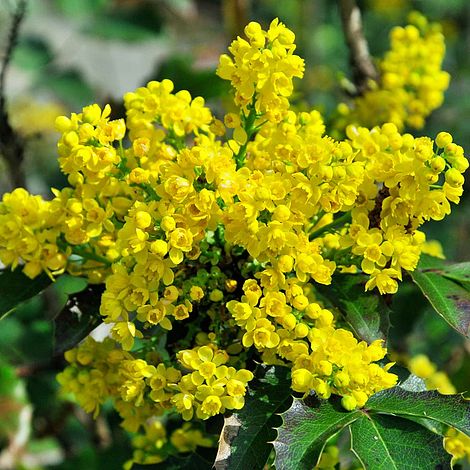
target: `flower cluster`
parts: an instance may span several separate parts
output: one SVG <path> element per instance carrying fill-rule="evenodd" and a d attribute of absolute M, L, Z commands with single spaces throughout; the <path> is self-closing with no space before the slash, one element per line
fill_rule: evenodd
<path fill-rule="evenodd" d="M 341 237 L 339 242 L 342 247 L 350 247 L 353 254 L 361 257 L 361 270 L 371 276 L 366 289 L 378 288 L 381 293 L 395 293 L 402 276 L 402 270 L 412 271 L 416 268 L 425 240 L 425 234 L 417 229 L 427 220 L 441 220 L 451 212 L 450 202 L 458 203 L 463 191 L 463 172 L 469 167 L 461 147 L 452 142 L 452 136 L 444 132 L 439 133 L 435 142 L 426 137 L 413 138 L 410 134 L 399 135 L 395 124 L 389 123 L 371 130 L 349 126 L 347 132 L 358 159 L 364 158 L 366 169 L 355 205 L 351 212 L 352 220 L 346 235 Z"/>
<path fill-rule="evenodd" d="M 409 19 L 410 23 L 405 27 L 395 27 L 390 34 L 391 48 L 378 63 L 379 80 L 375 82 L 371 81 L 369 88 L 363 95 L 356 98 L 350 107 L 343 103 L 338 108 L 339 113 L 338 126 L 343 128 L 349 123 L 368 127 L 389 122 L 393 123 L 401 130 L 406 126 L 418 129 L 422 128 L 428 115 L 442 104 L 445 92 L 448 88 L 450 77 L 448 73 L 442 70 L 442 64 L 445 52 L 445 44 L 440 25 L 436 23 L 428 23 L 427 19 L 417 12 L 413 12 Z"/>
<path fill-rule="evenodd" d="M 255 22 L 246 27 L 247 41 L 239 38 L 230 47 L 233 57 L 223 55 L 217 73 L 233 84 L 237 109 L 218 121 L 200 97 L 193 98 L 187 91 L 174 92 L 171 81 L 153 82 L 124 96 L 127 119 L 110 120 L 111 108 L 91 104 L 78 114 L 57 118 L 59 162 L 70 183 L 48 202 L 21 189 L 5 195 L 0 205 L 0 261 L 13 268 L 20 266 L 31 279 L 44 270 L 53 277 L 65 271 L 105 285 L 100 307 L 101 319 L 110 326 L 110 337 L 99 343 L 90 338 L 65 355 L 69 365 L 58 377 L 64 391 L 72 393 L 86 411 L 96 414 L 108 398 L 121 416 L 124 429 L 142 434 L 134 439 L 135 462 L 150 463 L 210 442 L 197 425 L 215 415 L 244 407 L 248 383 L 254 378 L 255 363 L 290 367 L 293 390 L 300 393 L 316 392 L 323 399 L 339 394 L 346 410 L 364 406 L 369 396 L 396 383 L 397 376 L 389 371 L 393 363 L 382 362 L 387 352 L 381 340 L 368 344 L 350 333 L 335 310 L 321 299 L 319 285 L 329 286 L 337 276 L 368 275 L 367 289 L 376 289 L 382 294 L 395 292 L 404 272 L 415 269 L 422 251 L 427 249 L 420 227 L 428 220 L 440 220 L 450 212 L 450 203 L 458 203 L 468 162 L 448 132 L 439 133 L 435 141 L 401 133 L 393 121 L 371 129 L 350 125 L 345 139 L 338 141 L 325 134 L 324 120 L 318 111 L 296 112 L 289 105 L 294 77 L 302 77 L 303 61 L 295 55 L 294 34 L 275 19 L 266 32 Z"/>
<path fill-rule="evenodd" d="M 252 22 L 245 27 L 245 33 L 248 40 L 239 37 L 228 47 L 233 58 L 226 54 L 221 56 L 217 74 L 222 78 L 230 81 L 235 90 L 235 102 L 245 114 L 252 110 L 259 114 L 263 114 L 265 119 L 280 121 L 289 107 L 288 97 L 293 93 L 292 77 L 303 77 L 304 61 L 298 56 L 293 53 L 296 47 L 294 43 L 295 37 L 294 33 L 276 19 L 271 22 L 268 31 L 263 31 L 258 23 Z"/>
<path fill-rule="evenodd" d="M 5 194 L 0 205 L 0 262 L 15 269 L 21 261 L 23 265 L 23 272 L 32 279 L 44 271 L 51 275 L 56 275 L 64 272 L 67 261 L 67 255 L 71 252 L 62 252 L 58 247 L 56 242 L 60 232 L 57 222 L 57 217 L 61 217 L 61 212 L 55 203 L 43 200 L 40 196 L 34 196 L 30 194 L 24 188 L 17 188 L 13 192 Z"/>
<path fill-rule="evenodd" d="M 377 391 L 394 386 L 398 377 L 388 372 L 393 363 L 388 364 L 383 368 L 375 363 L 385 357 L 386 351 L 380 340 L 368 345 L 363 341 L 358 342 L 350 331 L 341 328 L 335 329 L 333 313 L 312 299 L 312 286 L 302 284 L 298 279 L 293 278 L 283 291 L 266 287 L 262 289 L 253 278 L 244 283 L 243 290 L 245 295 L 241 297 L 241 302 L 234 300 L 228 302 L 227 307 L 236 322 L 245 332 L 242 338 L 242 344 L 246 347 L 254 346 L 261 352 L 264 363 L 288 363 L 292 369 L 292 390 L 306 393 L 313 390 L 322 398 L 328 398 L 332 393 L 342 395 L 345 408 L 352 409 L 364 405 L 370 395 Z"/>

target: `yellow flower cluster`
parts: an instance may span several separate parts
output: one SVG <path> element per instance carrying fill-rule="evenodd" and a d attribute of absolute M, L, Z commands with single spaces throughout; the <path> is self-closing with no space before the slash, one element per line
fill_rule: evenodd
<path fill-rule="evenodd" d="M 154 365 L 116 347 L 116 343 L 108 338 L 100 343 L 89 337 L 80 346 L 67 352 L 65 356 L 70 365 L 57 376 L 63 393 L 72 393 L 84 410 L 97 416 L 100 406 L 111 398 L 122 419 L 122 427 L 135 434 L 142 427 L 142 433 L 133 437 L 134 457 L 128 464 L 128 468 L 134 463 L 158 463 L 173 453 L 193 451 L 197 446 L 212 447 L 214 442 L 188 423 L 173 432 L 170 438 L 171 446 L 168 447 L 166 429 L 163 420 L 166 412 L 174 408 L 186 421 L 192 419 L 194 410 L 197 417 L 204 420 L 227 410 L 243 408 L 247 384 L 253 377 L 253 373 L 245 369 L 237 370 L 224 364 L 230 359 L 226 352 L 210 346 L 203 346 L 177 353 L 177 361 L 181 370 L 160 363 Z"/>
<path fill-rule="evenodd" d="M 394 123 L 400 131 L 407 126 L 418 129 L 422 128 L 428 115 L 442 104 L 445 92 L 448 88 L 450 75 L 441 69 L 445 51 L 444 37 L 439 24 L 427 22 L 426 18 L 414 11 L 409 18 L 410 23 L 405 27 L 395 27 L 390 34 L 391 48 L 378 63 L 379 81 L 370 83 L 370 87 L 363 95 L 356 98 L 350 107 L 343 103 L 338 109 L 341 116 L 337 123 L 338 127 L 344 128 L 347 123 L 369 127 L 388 122 Z"/>
<path fill-rule="evenodd" d="M 166 367 L 162 362 L 155 366 L 142 359 L 134 357 L 131 353 L 116 348 L 116 343 L 108 338 L 102 342 L 98 342 L 89 337 L 80 346 L 67 352 L 65 358 L 71 365 L 58 375 L 58 381 L 63 386 L 63 390 L 74 394 L 85 411 L 93 412 L 95 416 L 99 413 L 99 408 L 108 398 L 112 397 L 119 402 L 117 408 L 123 418 L 129 420 L 122 425 L 130 431 L 136 431 L 144 422 L 141 413 L 137 421 L 132 419 L 133 411 L 141 407 L 144 414 L 150 410 L 150 417 L 174 406 L 186 421 L 192 419 L 194 410 L 198 418 L 205 420 L 228 409 L 241 409 L 244 404 L 247 382 L 253 379 L 253 373 L 245 369 L 237 370 L 233 367 L 225 366 L 230 357 L 226 352 L 215 347 L 203 346 L 178 352 L 177 361 L 183 371 L 190 372 L 185 374 L 173 367 Z"/>
<path fill-rule="evenodd" d="M 52 202 L 45 201 L 39 196 L 30 195 L 24 188 L 17 188 L 13 192 L 5 194 L 0 205 L 0 262 L 15 269 L 21 261 L 23 265 L 23 272 L 32 279 L 44 271 L 52 276 L 64 272 L 67 261 L 67 253 L 61 252 L 58 247 L 56 241 L 60 233 L 56 218 L 61 217 L 61 213 L 57 205 Z M 69 255 L 71 250 L 67 250 Z"/>
<path fill-rule="evenodd" d="M 213 447 L 214 443 L 212 439 L 204 436 L 200 429 L 192 427 L 190 423 L 186 423 L 180 428 L 174 430 L 168 440 L 167 430 L 162 420 L 154 419 L 144 425 L 144 434 L 136 435 L 132 440 L 132 445 L 134 448 L 132 459 L 126 462 L 124 466 L 124 470 L 130 470 L 134 464 L 148 465 L 161 463 L 174 451 L 182 453 L 193 452 L 197 446 L 204 447 Z"/>
<path fill-rule="evenodd" d="M 436 390 L 442 394 L 455 394 L 457 391 L 445 372 L 438 370 L 436 365 L 424 354 L 419 354 L 409 359 L 408 366 L 411 372 L 424 380 L 428 390 Z M 453 456 L 452 462 L 460 461 L 464 459 L 470 464 L 470 437 L 459 431 L 453 428 L 449 428 L 444 439 L 444 446 L 447 452 Z"/>
<path fill-rule="evenodd" d="M 382 293 L 395 293 L 402 276 L 402 270 L 411 271 L 415 269 L 425 242 L 425 234 L 417 229 L 427 220 L 441 220 L 451 212 L 450 202 L 458 203 L 463 190 L 463 173 L 468 167 L 468 162 L 464 156 L 462 147 L 453 143 L 451 135 L 444 132 L 439 133 L 435 142 L 426 137 L 413 138 L 410 134 L 399 135 L 395 124 L 388 123 L 371 130 L 349 126 L 347 132 L 358 159 L 364 159 L 366 171 L 356 199 L 356 204 L 351 213 L 352 218 L 346 235 L 340 237 L 339 242 L 343 248 L 350 247 L 353 254 L 362 258 L 361 270 L 371 276 L 365 289 L 377 288 Z"/>
<path fill-rule="evenodd" d="M 227 307 L 236 322 L 245 332 L 242 338 L 242 344 L 246 347 L 254 346 L 261 352 L 264 363 L 290 363 L 292 370 L 292 390 L 306 393 L 313 390 L 322 398 L 328 398 L 332 393 L 342 395 L 344 408 L 351 409 L 364 406 L 369 396 L 377 391 L 394 386 L 398 376 L 387 372 L 394 363 L 381 367 L 374 362 L 382 360 L 386 353 L 381 341 L 376 341 L 368 346 L 364 341 L 358 342 L 349 330 L 335 328 L 333 314 L 312 299 L 312 286 L 306 285 L 302 288 L 302 284 L 297 278 L 291 278 L 284 291 L 278 288 L 272 289 L 266 286 L 262 289 L 254 279 L 246 280 L 243 286 L 244 295 L 240 302 L 235 300 L 228 302 Z"/>
<path fill-rule="evenodd" d="M 322 399 L 339 393 L 347 410 L 363 406 L 371 394 L 394 385 L 398 377 L 388 371 L 392 364 L 379 365 L 387 351 L 379 340 L 368 345 L 340 326 L 316 296 L 317 284 L 330 285 L 334 274 L 363 272 L 371 276 L 365 288 L 394 294 L 403 272 L 415 269 L 426 239 L 419 229 L 426 220 L 440 220 L 450 212 L 450 202 L 459 203 L 467 161 L 448 133 L 440 133 L 435 141 L 400 133 L 393 122 L 371 129 L 349 126 L 345 140 L 337 141 L 326 135 L 324 122 L 318 111 L 296 112 L 288 108 L 293 78 L 302 76 L 304 62 L 294 54 L 294 34 L 275 19 L 266 32 L 255 22 L 246 27 L 248 41 L 238 38 L 229 49 L 234 57 L 222 56 L 218 73 L 233 84 L 238 111 L 227 114 L 223 122 L 215 119 L 200 97 L 192 98 L 187 91 L 174 92 L 171 81 L 151 82 L 124 97 L 128 120 L 110 120 L 110 107 L 86 106 L 81 113 L 55 120 L 61 135 L 58 147 L 60 165 L 70 184 L 48 202 L 21 189 L 5 195 L 0 205 L 0 261 L 9 266 L 21 265 L 31 278 L 46 270 L 52 276 L 66 271 L 106 285 L 99 309 L 105 323 L 110 324 L 111 336 L 101 343 L 89 339 L 65 355 L 70 364 L 58 377 L 64 391 L 74 394 L 84 410 L 96 414 L 106 399 L 111 398 L 126 430 L 145 433 L 135 441 L 135 461 L 158 461 L 168 455 L 148 448 L 181 450 L 203 443 L 204 437 L 186 427 L 168 440 L 165 419 L 170 416 L 195 422 L 244 406 L 247 383 L 254 378 L 247 363 L 284 364 L 292 369 L 292 389 L 305 394 L 313 389 Z"/>
<path fill-rule="evenodd" d="M 255 22 L 249 23 L 244 30 L 248 40 L 239 37 L 233 41 L 229 49 L 234 59 L 225 53 L 221 56 L 217 74 L 222 78 L 230 81 L 235 90 L 235 102 L 245 113 L 253 110 L 259 114 L 263 114 L 264 120 L 280 121 L 289 106 L 288 97 L 293 93 L 293 77 L 303 77 L 304 61 L 298 56 L 293 53 L 296 47 L 294 33 L 276 19 L 271 22 L 268 31 L 263 31 L 260 25 Z"/>
<path fill-rule="evenodd" d="M 214 349 L 208 346 L 203 346 L 190 350 L 180 351 L 177 355 L 178 360 L 184 368 L 193 372 L 183 377 L 178 385 L 179 392 L 172 399 L 177 409 L 182 415 L 183 419 L 188 420 L 192 418 L 195 410 L 197 418 L 206 419 L 220 413 L 224 413 L 226 409 L 241 409 L 244 404 L 247 382 L 253 379 L 253 373 L 245 369 L 237 370 L 233 367 L 226 367 L 229 356 L 225 351 Z"/>

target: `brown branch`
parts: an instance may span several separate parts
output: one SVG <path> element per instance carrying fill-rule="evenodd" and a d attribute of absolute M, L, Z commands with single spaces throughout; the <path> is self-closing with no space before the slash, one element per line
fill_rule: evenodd
<path fill-rule="evenodd" d="M 12 22 L 8 36 L 6 49 L 0 67 L 0 154 L 4 159 L 7 165 L 10 176 L 11 183 L 13 187 L 25 187 L 25 177 L 22 169 L 22 165 L 24 158 L 24 146 L 23 139 L 15 132 L 10 123 L 5 94 L 5 89 L 6 73 L 10 63 L 17 40 L 21 23 L 25 15 L 27 0 L 20 0 L 12 17 Z"/>
<path fill-rule="evenodd" d="M 243 36 L 244 27 L 249 21 L 250 0 L 223 0 L 222 5 L 222 12 L 226 30 L 231 41 L 238 36 Z"/>
<path fill-rule="evenodd" d="M 339 0 L 339 4 L 344 35 L 349 49 L 350 57 L 350 62 L 353 74 L 353 80 L 356 87 L 356 94 L 361 95 L 367 90 L 369 80 L 377 80 L 378 73 L 370 55 L 367 41 L 363 33 L 361 13 L 359 8 L 354 0 Z"/>

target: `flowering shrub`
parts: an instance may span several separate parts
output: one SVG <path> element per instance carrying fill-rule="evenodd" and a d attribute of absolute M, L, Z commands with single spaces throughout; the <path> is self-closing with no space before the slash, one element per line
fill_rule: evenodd
<path fill-rule="evenodd" d="M 419 267 L 421 254 L 433 251 L 420 227 L 428 220 L 442 220 L 461 197 L 468 161 L 449 133 L 441 131 L 434 140 L 401 132 L 405 124 L 420 127 L 425 116 L 440 104 L 449 78 L 440 68 L 444 47 L 440 32 L 425 23 L 392 32 L 392 48 L 380 65 L 382 80 L 355 101 L 343 141 L 328 137 L 319 111 L 298 112 L 290 104 L 295 78 L 302 78 L 305 63 L 295 52 L 294 33 L 276 19 L 265 32 L 257 22 L 245 26 L 246 39 L 237 38 L 221 58 L 216 74 L 233 85 L 235 110 L 218 120 L 200 97 L 193 98 L 186 90 L 175 92 L 171 81 L 153 82 L 123 96 L 128 118 L 110 120 L 111 107 L 86 106 L 81 113 L 57 118 L 59 164 L 70 184 L 47 201 L 20 188 L 4 196 L 0 208 L 0 260 L 33 280 L 45 272 L 53 280 L 65 272 L 86 278 L 90 284 L 105 284 L 99 312 L 110 333 L 102 342 L 89 337 L 65 354 L 68 365 L 58 376 L 63 392 L 72 394 L 83 409 L 97 417 L 101 406 L 110 400 L 127 431 L 135 433 L 133 458 L 127 463 L 155 464 L 217 443 L 202 424 L 217 415 L 234 413 L 242 427 L 219 449 L 218 468 L 264 468 L 274 443 L 277 469 L 312 468 L 320 458 L 326 440 L 349 425 L 357 454 L 367 468 L 374 468 L 373 460 L 385 454 L 392 427 L 406 426 L 413 431 L 419 468 L 450 459 L 438 434 L 447 436 L 447 449 L 452 452 L 453 428 L 469 433 L 468 404 L 457 394 L 447 399 L 399 381 L 392 362 L 386 360 L 383 295 L 395 294 L 404 275 L 417 271 L 415 282 L 426 292 L 427 273 Z M 281 423 L 275 424 L 275 414 L 288 409 L 292 392 L 296 398 Z M 398 451 L 387 456 L 398 469 L 403 457 Z M 424 419 L 444 423 L 433 435 Z M 459 330 L 462 317 L 454 301 L 453 320 Z M 374 425 L 385 447 L 374 448 Z M 262 407 L 266 420 L 255 421 L 257 406 Z M 384 107 L 384 113 L 376 113 L 369 104 Z M 277 439 L 268 432 L 280 425 Z M 331 447 L 324 455 L 336 455 Z"/>

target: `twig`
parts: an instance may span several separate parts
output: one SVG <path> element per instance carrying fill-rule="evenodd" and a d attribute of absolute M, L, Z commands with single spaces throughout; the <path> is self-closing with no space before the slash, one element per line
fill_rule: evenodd
<path fill-rule="evenodd" d="M 370 55 L 367 41 L 363 33 L 361 13 L 359 8 L 354 0 L 339 0 L 340 11 L 345 38 L 349 49 L 350 57 L 350 61 L 353 73 L 353 80 L 356 87 L 356 93 L 360 95 L 364 93 L 367 89 L 369 80 L 377 80 L 378 73 Z"/>
<path fill-rule="evenodd" d="M 17 41 L 20 26 L 26 12 L 26 8 L 27 0 L 19 0 L 15 11 L 12 17 L 12 22 L 7 41 L 7 45 L 0 67 L 0 152 L 7 164 L 12 186 L 15 187 L 25 187 L 25 177 L 22 169 L 22 165 L 24 157 L 24 145 L 23 140 L 14 130 L 10 124 L 5 94 L 5 85 L 6 73 L 12 57 L 13 51 Z"/>
<path fill-rule="evenodd" d="M 223 0 L 222 5 L 222 11 L 226 30 L 231 41 L 238 36 L 243 36 L 244 27 L 249 21 L 250 0 Z"/>

